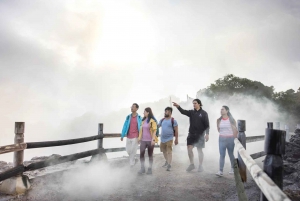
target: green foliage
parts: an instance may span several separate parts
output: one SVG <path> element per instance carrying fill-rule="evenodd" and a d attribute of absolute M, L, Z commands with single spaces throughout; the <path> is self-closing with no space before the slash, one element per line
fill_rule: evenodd
<path fill-rule="evenodd" d="M 244 78 L 240 78 L 235 76 L 231 74 L 229 74 L 224 77 L 217 80 L 207 88 L 202 90 L 198 91 L 197 96 L 205 95 L 214 99 L 225 98 L 234 94 L 253 95 L 259 97 L 265 97 L 269 99 L 271 99 L 274 91 L 274 87 L 273 86 L 269 87 L 264 85 L 260 82 L 254 81 Z"/>
<path fill-rule="evenodd" d="M 250 80 L 246 78 L 242 78 L 229 74 L 217 80 L 212 84 L 206 88 L 198 91 L 197 96 L 198 98 L 204 95 L 211 98 L 216 100 L 225 99 L 235 94 L 248 95 L 253 96 L 257 98 L 266 98 L 272 101 L 278 105 L 281 111 L 284 111 L 292 116 L 296 121 L 300 122 L 300 86 L 296 93 L 292 88 L 284 92 L 274 92 L 274 86 L 266 86 L 260 82 Z"/>

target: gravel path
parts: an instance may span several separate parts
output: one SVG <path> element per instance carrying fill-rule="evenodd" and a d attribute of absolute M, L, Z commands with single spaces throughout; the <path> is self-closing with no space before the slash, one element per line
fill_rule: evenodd
<path fill-rule="evenodd" d="M 82 164 L 76 168 L 37 177 L 31 180 L 32 188 L 26 194 L 17 197 L 0 195 L 0 201 L 13 200 L 34 200 L 38 201 L 47 200 L 51 201 L 84 200 L 127 200 L 183 200 L 187 201 L 198 200 L 224 200 L 233 201 L 238 200 L 236 194 L 234 176 L 227 174 L 229 168 L 225 169 L 225 173 L 224 177 L 220 178 L 214 175 L 219 164 L 215 161 L 211 161 L 206 157 L 204 167 L 205 171 L 200 173 L 195 170 L 191 172 L 185 172 L 188 164 L 188 158 L 186 153 L 174 153 L 172 170 L 168 173 L 166 169 L 161 167 L 165 162 L 163 157 L 160 153 L 154 156 L 154 160 L 153 175 L 137 175 L 140 166 L 138 162 L 131 170 L 127 164 L 127 159 L 110 160 L 108 163 L 98 163 Z M 248 174 L 249 179 L 246 188 L 249 200 L 259 200 L 259 189 Z M 43 174 L 46 174 L 44 169 Z"/>

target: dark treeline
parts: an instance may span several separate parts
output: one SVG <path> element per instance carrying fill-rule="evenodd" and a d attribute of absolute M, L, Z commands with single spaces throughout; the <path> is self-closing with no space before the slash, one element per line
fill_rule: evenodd
<path fill-rule="evenodd" d="M 263 99 L 265 98 L 271 101 L 277 105 L 279 109 L 279 112 L 283 112 L 283 114 L 287 114 L 286 119 L 290 126 L 294 126 L 290 129 L 293 129 L 296 123 L 300 123 L 300 88 L 296 91 L 292 89 L 282 92 L 274 92 L 275 88 L 272 86 L 266 86 L 260 82 L 250 80 L 246 78 L 242 78 L 229 74 L 217 80 L 212 84 L 206 88 L 202 89 L 197 92 L 197 97 L 204 95 L 214 100 L 221 100 L 229 97 L 236 94 L 248 96 L 253 96 L 259 99 Z"/>

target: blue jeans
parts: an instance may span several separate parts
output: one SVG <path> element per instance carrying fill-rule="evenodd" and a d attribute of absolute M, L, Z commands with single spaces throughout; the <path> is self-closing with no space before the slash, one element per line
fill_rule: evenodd
<path fill-rule="evenodd" d="M 223 173 L 224 163 L 225 163 L 226 149 L 227 149 L 228 154 L 230 158 L 231 166 L 233 169 L 234 165 L 234 153 L 233 155 L 234 147 L 234 137 L 219 137 L 219 148 L 220 158 L 219 162 L 220 166 L 220 171 L 222 171 Z"/>

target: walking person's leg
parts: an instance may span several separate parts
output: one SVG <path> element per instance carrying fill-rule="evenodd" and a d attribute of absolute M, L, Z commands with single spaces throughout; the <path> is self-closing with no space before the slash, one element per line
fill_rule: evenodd
<path fill-rule="evenodd" d="M 138 146 L 138 138 L 134 138 L 133 140 L 132 147 L 132 153 L 131 151 L 133 160 L 133 165 L 137 164 L 136 163 L 137 158 L 136 160 L 136 154 Z"/>
<path fill-rule="evenodd" d="M 203 165 L 202 167 L 204 157 L 203 148 L 205 148 L 205 140 L 204 135 L 205 134 L 201 135 L 198 141 L 197 146 L 198 155 L 199 163 L 198 172 L 202 172 L 203 170 Z"/>
<path fill-rule="evenodd" d="M 160 145 L 160 149 L 162 153 L 163 151 L 163 155 L 165 159 L 165 164 L 161 167 L 167 167 L 168 165 L 168 160 L 167 162 L 168 157 L 167 156 L 167 144 L 166 143 L 162 143 L 161 141 Z"/>
<path fill-rule="evenodd" d="M 188 156 L 190 161 L 190 163 L 189 167 L 185 170 L 189 172 L 190 171 L 194 169 L 195 169 L 194 162 L 194 156 L 193 151 L 194 145 L 187 145 Z"/>
<path fill-rule="evenodd" d="M 171 140 L 167 142 L 167 151 L 166 149 L 167 153 L 166 156 L 167 154 L 167 161 L 168 165 L 167 167 L 167 171 L 170 171 L 171 167 L 172 159 L 172 150 L 173 140 Z"/>
<path fill-rule="evenodd" d="M 132 140 L 129 138 L 127 138 L 126 141 L 126 152 L 128 153 L 129 157 L 129 164 L 131 165 L 132 164 L 131 160 L 131 156 L 132 144 Z"/>
<path fill-rule="evenodd" d="M 151 142 L 147 142 L 147 146 L 149 159 L 149 167 L 147 173 L 148 174 L 152 174 L 153 157 L 154 145 L 151 145 Z"/>
<path fill-rule="evenodd" d="M 217 175 L 220 176 L 223 176 L 223 170 L 225 161 L 226 151 L 226 139 L 219 137 L 219 151 L 220 155 L 219 164 L 219 172 L 215 174 Z"/>
<path fill-rule="evenodd" d="M 234 168 L 233 170 L 234 166 L 234 145 L 235 147 L 234 142 L 234 138 L 229 138 L 227 143 L 227 151 L 230 159 L 231 165 L 231 169 L 229 173 L 230 174 L 234 174 Z"/>
<path fill-rule="evenodd" d="M 194 144 L 196 143 L 194 135 L 190 134 L 189 134 L 187 138 L 187 147 L 188 155 L 190 162 L 190 163 L 189 167 L 185 170 L 189 172 L 190 171 L 194 169 L 195 169 L 194 160 L 194 156 L 193 152 Z"/>
<path fill-rule="evenodd" d="M 140 148 L 140 156 L 141 170 L 139 172 L 140 174 L 145 173 L 145 155 L 146 143 L 145 141 L 141 141 Z"/>
<path fill-rule="evenodd" d="M 197 147 L 199 162 L 199 166 L 198 171 L 201 172 L 203 171 L 203 167 L 202 167 L 204 156 L 203 149 L 199 147 Z"/>

